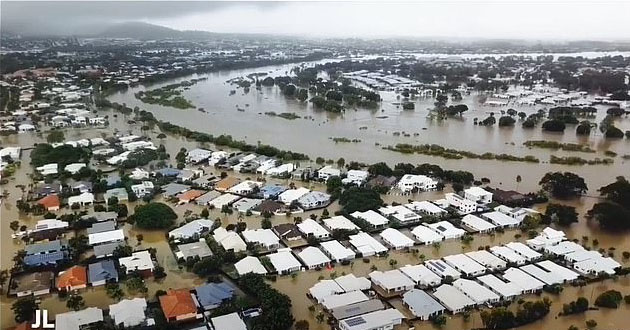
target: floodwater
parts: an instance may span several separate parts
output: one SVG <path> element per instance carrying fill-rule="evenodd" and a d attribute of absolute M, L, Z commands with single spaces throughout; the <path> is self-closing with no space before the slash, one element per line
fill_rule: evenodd
<path fill-rule="evenodd" d="M 195 130 L 216 135 L 227 134 L 254 144 L 259 142 L 307 154 L 313 159 L 319 156 L 329 159 L 345 158 L 346 162 L 353 160 L 368 163 L 385 161 L 391 165 L 401 162 L 438 164 L 444 168 L 472 171 L 477 178 L 488 177 L 493 185 L 509 189 L 517 189 L 516 176 L 521 175 L 522 181 L 517 187 L 524 191 L 536 191 L 541 176 L 550 171 L 572 171 L 584 177 L 592 192 L 630 170 L 630 161 L 622 159 L 621 155 L 630 154 L 630 140 L 606 141 L 598 130 L 589 137 L 577 137 L 572 126 L 568 127 L 564 134 L 542 132 L 540 127 L 528 130 L 522 129 L 519 121 L 514 128 L 485 127 L 473 125 L 474 118 L 483 119 L 493 112 L 498 116 L 509 107 L 530 114 L 544 107 L 510 105 L 504 108 L 485 106 L 479 103 L 479 93 L 466 96 L 462 102 L 468 105 L 470 110 L 462 116 L 441 121 L 428 118 L 429 109 L 433 107 L 434 98 L 416 99 L 415 111 L 404 111 L 396 105 L 400 101 L 394 92 L 381 92 L 383 100 L 379 110 L 348 109 L 342 114 L 336 114 L 313 108 L 312 104 L 285 98 L 277 87 L 263 87 L 259 91 L 253 87 L 247 92 L 225 81 L 261 71 L 273 76 L 289 74 L 294 65 L 280 65 L 251 69 L 224 71 L 175 79 L 155 85 L 133 87 L 111 96 L 109 100 L 152 111 L 157 118 Z M 542 163 L 504 162 L 471 159 L 449 160 L 438 157 L 414 154 L 403 154 L 382 148 L 396 143 L 423 144 L 436 144 L 450 148 L 478 153 L 491 152 L 498 154 L 503 153 L 521 156 L 532 155 L 540 159 Z M 197 77 L 207 77 L 182 93 L 197 107 L 204 108 L 205 113 L 194 109 L 182 110 L 157 105 L 145 104 L 134 98 L 134 92 L 153 88 Z M 529 140 L 543 140 L 587 144 L 598 153 L 582 153 L 526 148 L 522 143 Z M 613 165 L 595 165 L 573 166 L 549 164 L 549 156 L 579 156 L 586 159 L 605 158 L 604 150 L 612 150 L 618 154 Z M 278 113 L 291 112 L 303 117 L 292 121 L 263 114 L 271 111 Z M 614 124 L 622 130 L 630 130 L 630 120 L 621 117 Z M 342 137 L 362 140 L 358 143 L 335 143 L 330 137 Z M 595 122 L 600 122 L 605 115 L 606 107 L 600 106 Z"/>

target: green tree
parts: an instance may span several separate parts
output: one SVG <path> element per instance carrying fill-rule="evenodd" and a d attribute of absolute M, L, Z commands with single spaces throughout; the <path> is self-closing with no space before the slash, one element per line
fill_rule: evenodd
<path fill-rule="evenodd" d="M 378 192 L 370 188 L 356 187 L 352 187 L 343 191 L 339 199 L 339 203 L 342 207 L 342 211 L 349 214 L 358 211 L 364 212 L 362 211 L 372 210 L 382 206 L 383 202 Z"/>
<path fill-rule="evenodd" d="M 81 309 L 85 308 L 85 304 L 84 300 L 82 296 L 77 294 L 73 294 L 67 299 L 66 303 L 66 307 L 72 310 L 77 311 L 81 310 Z"/>
<path fill-rule="evenodd" d="M 39 308 L 39 304 L 34 297 L 30 296 L 28 297 L 20 298 L 14 302 L 10 309 L 13 311 L 15 322 L 20 323 L 33 320 L 35 311 Z"/>
<path fill-rule="evenodd" d="M 563 198 L 574 197 L 585 193 L 588 189 L 586 184 L 583 178 L 573 173 L 567 172 L 549 172 L 541 179 L 539 183 L 545 191 L 551 193 L 554 197 Z"/>
<path fill-rule="evenodd" d="M 545 213 L 545 217 L 549 220 L 549 222 L 557 223 L 563 226 L 567 226 L 573 223 L 578 222 L 578 214 L 576 211 L 575 207 L 553 203 L 548 203 Z"/>
<path fill-rule="evenodd" d="M 171 227 L 174 223 L 175 219 L 177 219 L 177 215 L 170 206 L 163 203 L 154 202 L 143 205 L 135 206 L 134 214 L 130 216 L 138 227 L 145 229 L 165 229 Z"/>
<path fill-rule="evenodd" d="M 120 287 L 120 285 L 116 283 L 107 283 L 105 287 L 107 296 L 117 301 L 119 301 L 124 297 L 124 293 Z"/>
<path fill-rule="evenodd" d="M 600 294 L 596 299 L 594 304 L 599 307 L 608 308 L 617 308 L 622 300 L 623 298 L 622 294 L 618 291 L 614 290 L 609 290 Z"/>
<path fill-rule="evenodd" d="M 60 143 L 65 141 L 65 137 L 63 131 L 57 130 L 53 130 L 47 135 L 46 139 L 48 143 Z"/>

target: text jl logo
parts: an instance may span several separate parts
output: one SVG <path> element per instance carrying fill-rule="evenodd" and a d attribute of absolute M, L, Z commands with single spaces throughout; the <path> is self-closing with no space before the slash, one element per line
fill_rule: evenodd
<path fill-rule="evenodd" d="M 54 329 L 54 324 L 52 324 L 48 323 L 48 311 L 46 310 L 36 310 L 35 313 L 35 323 L 33 323 L 32 328 L 35 329 L 43 328 L 46 329 Z"/>

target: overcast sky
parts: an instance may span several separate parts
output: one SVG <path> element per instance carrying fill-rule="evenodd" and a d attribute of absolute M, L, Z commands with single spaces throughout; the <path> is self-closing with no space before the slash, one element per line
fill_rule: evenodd
<path fill-rule="evenodd" d="M 399 2 L 376 1 L 352 2 L 186 2 L 179 1 L 103 2 L 88 1 L 80 2 L 53 1 L 45 2 L 18 2 L 2 0 L 0 4 L 2 28 L 28 34 L 40 31 L 51 33 L 86 33 L 85 25 L 90 25 L 96 29 L 107 23 L 133 21 L 140 21 L 162 25 L 177 29 L 200 30 L 219 32 L 280 34 L 319 37 L 430 37 L 555 39 L 600 39 L 605 40 L 630 39 L 629 18 L 630 0 L 587 1 L 581 0 L 463 0 Z"/>

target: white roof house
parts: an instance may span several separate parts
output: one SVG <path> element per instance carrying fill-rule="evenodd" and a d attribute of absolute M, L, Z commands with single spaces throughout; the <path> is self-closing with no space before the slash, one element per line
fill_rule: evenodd
<path fill-rule="evenodd" d="M 63 313 L 57 314 L 55 318 L 55 327 L 59 329 L 68 330 L 79 330 L 85 326 L 99 322 L 103 321 L 103 310 L 95 307 L 91 307 L 78 311 L 74 311 Z"/>
<path fill-rule="evenodd" d="M 262 183 L 260 182 L 253 181 L 249 180 L 245 180 L 232 187 L 227 190 L 228 193 L 245 196 L 253 193 L 262 186 Z"/>
<path fill-rule="evenodd" d="M 510 300 L 522 294 L 522 289 L 514 283 L 503 281 L 494 275 L 490 274 L 488 275 L 482 275 L 477 278 L 483 285 L 489 288 L 501 296 L 503 299 Z"/>
<path fill-rule="evenodd" d="M 227 251 L 241 252 L 247 250 L 247 245 L 240 236 L 236 232 L 232 231 L 227 231 L 224 227 L 219 227 L 214 230 L 213 235 L 214 240 L 218 243 Z"/>
<path fill-rule="evenodd" d="M 297 199 L 298 204 L 305 210 L 309 210 L 317 208 L 324 207 L 330 204 L 331 199 L 331 195 L 323 192 L 317 191 L 312 191 L 303 195 Z"/>
<path fill-rule="evenodd" d="M 246 243 L 253 243 L 259 245 L 268 250 L 272 250 L 278 248 L 280 245 L 280 240 L 271 229 L 260 229 L 250 230 L 248 229 L 241 232 L 241 233 Z"/>
<path fill-rule="evenodd" d="M 280 176 L 293 172 L 296 168 L 295 164 L 290 163 L 286 163 L 279 166 L 268 169 L 264 174 L 271 176 Z"/>
<path fill-rule="evenodd" d="M 437 181 L 429 177 L 422 175 L 405 174 L 399 181 L 396 186 L 404 193 L 410 192 L 415 189 L 422 191 L 426 191 L 433 190 L 437 188 Z"/>
<path fill-rule="evenodd" d="M 416 213 L 412 211 L 401 205 L 397 205 L 395 206 L 388 206 L 379 208 L 379 212 L 383 215 L 394 219 L 402 224 L 412 223 L 420 221 L 422 217 Z"/>
<path fill-rule="evenodd" d="M 211 318 L 211 322 L 215 329 L 219 330 L 223 329 L 230 330 L 247 330 L 246 324 L 240 317 L 238 313 L 236 312 L 228 314 Z"/>
<path fill-rule="evenodd" d="M 344 293 L 338 294 L 325 297 L 320 302 L 325 309 L 330 310 L 339 307 L 361 302 L 369 300 L 368 296 L 361 291 L 351 291 Z"/>
<path fill-rule="evenodd" d="M 131 189 L 134 194 L 138 197 L 142 197 L 154 190 L 154 186 L 153 182 L 149 181 L 143 181 L 139 184 L 133 185 L 131 185 Z"/>
<path fill-rule="evenodd" d="M 330 240 L 332 241 L 321 242 L 320 245 L 323 251 L 333 260 L 337 262 L 354 259 L 356 256 L 354 252 L 350 249 L 344 246 L 336 240 Z"/>
<path fill-rule="evenodd" d="M 378 228 L 386 226 L 388 224 L 389 220 L 385 217 L 373 210 L 367 210 L 369 211 L 361 212 L 357 211 L 351 214 L 351 216 L 357 219 L 362 219 L 368 223 L 369 223 L 372 228 Z"/>
<path fill-rule="evenodd" d="M 448 284 L 444 284 L 439 287 L 433 292 L 433 296 L 444 306 L 453 313 L 458 313 L 463 311 L 467 308 L 475 305 L 475 302 L 456 288 Z"/>
<path fill-rule="evenodd" d="M 68 205 L 73 206 L 71 205 L 78 204 L 82 206 L 88 204 L 90 204 L 94 202 L 94 197 L 93 193 L 85 192 L 81 194 L 76 196 L 70 196 L 68 199 Z"/>
<path fill-rule="evenodd" d="M 584 247 L 572 241 L 563 241 L 555 245 L 546 245 L 542 248 L 546 253 L 551 254 L 557 256 L 563 256 L 573 252 L 580 251 L 585 251 Z"/>
<path fill-rule="evenodd" d="M 347 218 L 341 215 L 339 216 L 334 216 L 330 218 L 323 219 L 324 225 L 330 230 L 346 230 L 350 231 L 359 230 L 359 227 L 352 222 Z"/>
<path fill-rule="evenodd" d="M 222 195 L 221 195 L 212 200 L 208 202 L 208 205 L 220 210 L 221 209 L 222 209 L 224 205 L 230 205 L 242 197 L 233 194 L 227 193 Z"/>
<path fill-rule="evenodd" d="M 129 176 L 131 178 L 137 180 L 139 180 L 147 178 L 150 176 L 150 173 L 147 171 L 141 168 L 135 168 L 131 173 Z"/>
<path fill-rule="evenodd" d="M 542 257 L 542 254 L 539 253 L 532 249 L 528 247 L 524 244 L 519 242 L 510 242 L 506 244 L 505 245 L 505 246 L 513 250 L 517 253 L 522 256 L 528 261 L 532 261 L 538 259 Z"/>
<path fill-rule="evenodd" d="M 516 219 L 497 211 L 491 211 L 493 212 L 488 212 L 481 215 L 483 219 L 484 218 L 488 220 L 494 224 L 498 227 L 506 227 L 510 228 L 518 226 L 523 221 Z"/>
<path fill-rule="evenodd" d="M 465 226 L 471 229 L 475 232 L 485 233 L 493 230 L 497 227 L 495 225 L 481 218 L 471 214 L 467 214 L 462 218 L 461 223 Z"/>
<path fill-rule="evenodd" d="M 317 302 L 321 302 L 324 298 L 333 295 L 346 292 L 339 286 L 335 280 L 321 280 L 310 288 L 309 291 L 310 296 L 314 298 Z"/>
<path fill-rule="evenodd" d="M 346 174 L 346 178 L 342 179 L 342 183 L 345 184 L 353 184 L 359 186 L 366 182 L 368 177 L 369 177 L 369 173 L 368 171 L 360 170 L 349 170 Z"/>
<path fill-rule="evenodd" d="M 364 277 L 357 277 L 351 273 L 349 274 L 337 277 L 335 280 L 346 292 L 357 291 L 362 291 L 367 290 L 371 288 L 371 281 Z"/>
<path fill-rule="evenodd" d="M 456 269 L 462 273 L 468 276 L 476 276 L 484 274 L 487 270 L 486 268 L 464 254 L 456 254 L 454 255 L 448 255 L 443 258 L 446 263 L 452 267 Z"/>
<path fill-rule="evenodd" d="M 507 247 L 503 246 L 494 246 L 490 248 L 491 252 L 498 257 L 508 262 L 518 265 L 523 265 L 528 261 L 524 257 L 518 254 L 513 250 Z"/>
<path fill-rule="evenodd" d="M 287 205 L 289 205 L 295 201 L 296 201 L 301 197 L 311 191 L 309 189 L 302 187 L 300 187 L 296 189 L 290 189 L 283 192 L 279 195 L 278 196 L 278 201 L 283 203 Z"/>
<path fill-rule="evenodd" d="M 579 274 L 565 267 L 559 265 L 552 261 L 548 260 L 543 260 L 545 261 L 538 262 L 536 265 L 543 269 L 556 275 L 560 277 L 564 282 L 569 281 L 573 281 L 579 278 Z"/>
<path fill-rule="evenodd" d="M 401 271 L 397 269 L 387 271 L 383 272 L 379 271 L 374 271 L 368 274 L 370 279 L 373 283 L 381 288 L 388 293 L 395 293 L 399 292 L 406 291 L 413 289 L 415 282 L 408 277 L 404 275 Z"/>
<path fill-rule="evenodd" d="M 403 304 L 411 311 L 413 315 L 421 320 L 429 320 L 430 318 L 443 313 L 445 309 L 442 305 L 440 305 L 437 301 L 424 291 L 416 289 L 413 289 L 403 294 Z"/>
<path fill-rule="evenodd" d="M 119 262 L 120 266 L 124 266 L 127 274 L 136 271 L 153 271 L 154 267 L 153 261 L 149 252 L 145 250 L 145 251 L 134 252 L 131 256 L 119 258 Z"/>
<path fill-rule="evenodd" d="M 35 169 L 43 175 L 48 175 L 57 174 L 58 172 L 58 164 L 56 163 L 49 163 L 51 164 L 46 164 L 37 168 Z"/>
<path fill-rule="evenodd" d="M 330 234 L 326 229 L 314 220 L 309 218 L 297 224 L 298 229 L 307 237 L 312 236 L 318 239 L 329 238 Z"/>
<path fill-rule="evenodd" d="M 362 330 L 385 329 L 393 329 L 395 325 L 400 325 L 405 317 L 401 312 L 396 309 L 392 308 L 391 309 L 381 310 L 368 313 L 362 315 L 349 318 L 340 321 L 339 326 L 341 330 Z"/>
<path fill-rule="evenodd" d="M 439 221 L 441 222 L 434 223 L 428 224 L 430 223 L 423 223 L 423 225 L 433 230 L 441 235 L 446 239 L 453 239 L 462 237 L 466 232 L 465 230 L 456 227 L 448 221 Z"/>
<path fill-rule="evenodd" d="M 528 264 L 519 268 L 523 271 L 543 282 L 548 285 L 560 284 L 564 282 L 562 278 L 556 274 L 548 271 L 537 266 L 533 264 Z"/>
<path fill-rule="evenodd" d="M 147 308 L 146 298 L 135 298 L 133 299 L 125 299 L 115 304 L 109 305 L 109 315 L 114 320 L 114 324 L 119 326 L 122 325 L 126 328 L 144 325 L 152 326 L 154 323 L 153 319 L 147 319 L 145 312 Z"/>
<path fill-rule="evenodd" d="M 114 230 L 89 234 L 88 237 L 88 244 L 92 246 L 106 243 L 115 242 L 121 242 L 125 240 L 125 235 L 122 229 L 117 229 L 119 230 Z"/>
<path fill-rule="evenodd" d="M 356 250 L 360 252 L 363 257 L 368 257 L 376 254 L 380 254 L 384 253 L 388 251 L 387 247 L 386 247 L 374 238 L 368 234 L 364 232 L 360 232 L 357 234 L 349 236 L 349 242 Z"/>
<path fill-rule="evenodd" d="M 205 232 L 210 231 L 213 226 L 214 222 L 210 220 L 204 219 L 196 219 L 181 226 L 181 227 L 174 229 L 169 232 L 169 237 L 176 239 L 184 239 L 193 238 Z"/>
<path fill-rule="evenodd" d="M 504 272 L 502 277 L 520 287 L 524 293 L 532 293 L 537 291 L 542 290 L 545 284 L 522 270 L 517 268 L 509 268 Z"/>
<path fill-rule="evenodd" d="M 302 267 L 300 263 L 291 252 L 291 249 L 281 249 L 275 253 L 267 255 L 270 261 L 274 268 L 278 273 L 282 275 L 291 273 L 297 271 L 299 271 Z"/>
<path fill-rule="evenodd" d="M 574 263 L 587 260 L 592 259 L 602 258 L 602 256 L 598 251 L 586 250 L 579 250 L 581 251 L 576 251 L 568 253 L 563 256 L 565 260 L 569 262 Z"/>
<path fill-rule="evenodd" d="M 534 238 L 527 240 L 527 244 L 534 249 L 539 250 L 547 246 L 550 246 L 558 244 L 565 240 L 566 237 L 564 232 L 559 230 L 554 229 L 547 226 L 541 233 Z"/>
<path fill-rule="evenodd" d="M 406 265 L 400 268 L 399 270 L 413 281 L 421 288 L 433 287 L 439 285 L 441 282 L 441 278 L 429 269 L 423 264 L 417 265 Z"/>
<path fill-rule="evenodd" d="M 414 241 L 396 229 L 392 228 L 388 228 L 383 231 L 380 234 L 381 237 L 385 242 L 387 244 L 396 250 L 412 247 L 414 245 Z"/>
<path fill-rule="evenodd" d="M 582 274 L 589 275 L 598 275 L 604 273 L 611 275 L 615 274 L 615 269 L 621 266 L 620 264 L 613 259 L 609 257 L 603 257 L 601 256 L 577 262 L 573 264 L 574 269 Z"/>
<path fill-rule="evenodd" d="M 458 210 L 459 214 L 468 214 L 476 211 L 478 206 L 476 202 L 466 199 L 454 193 L 446 193 L 445 198 L 448 204 L 452 207 Z"/>
<path fill-rule="evenodd" d="M 487 288 L 475 281 L 464 279 L 458 279 L 453 282 L 453 286 L 458 289 L 463 293 L 474 301 L 477 305 L 497 302 L 500 300 L 500 296 L 495 293 L 491 290 Z"/>
<path fill-rule="evenodd" d="M 437 216 L 447 213 L 447 211 L 432 203 L 428 201 L 414 201 L 408 204 L 405 204 L 405 207 L 416 212 L 423 213 L 428 215 Z"/>
<path fill-rule="evenodd" d="M 498 257 L 491 253 L 485 250 L 480 250 L 476 251 L 465 253 L 465 255 L 474 260 L 480 264 L 491 270 L 501 270 L 507 268 L 507 262 Z"/>
<path fill-rule="evenodd" d="M 456 279 L 460 278 L 461 274 L 460 272 L 443 261 L 438 259 L 429 260 L 424 263 L 426 267 L 436 274 L 442 278 L 449 277 Z"/>
<path fill-rule="evenodd" d="M 321 250 L 313 246 L 309 246 L 304 249 L 298 253 L 297 252 L 297 257 L 306 265 L 308 269 L 313 269 L 326 267 L 331 261 Z"/>
<path fill-rule="evenodd" d="M 492 203 L 493 194 L 479 187 L 474 186 L 464 190 L 464 198 L 475 202 L 481 204 L 487 204 Z"/>
<path fill-rule="evenodd" d="M 330 165 L 327 165 L 318 170 L 317 173 L 319 179 L 326 181 L 331 177 L 335 176 L 340 177 L 341 175 L 341 170 L 334 168 Z"/>
<path fill-rule="evenodd" d="M 196 164 L 201 162 L 211 157 L 213 151 L 199 148 L 197 148 L 189 151 L 188 152 L 186 156 L 186 162 L 190 163 L 194 163 Z"/>
<path fill-rule="evenodd" d="M 267 271 L 263 265 L 258 258 L 251 256 L 247 256 L 234 264 L 235 267 L 239 275 L 242 275 L 250 273 L 260 274 L 262 275 L 267 274 Z"/>
<path fill-rule="evenodd" d="M 74 174 L 78 172 L 81 169 L 87 166 L 85 163 L 73 163 L 65 166 L 64 171 Z"/>
<path fill-rule="evenodd" d="M 444 236 L 429 228 L 423 225 L 418 225 L 420 226 L 415 227 L 411 232 L 418 241 L 422 244 L 431 244 L 442 241 L 444 238 Z"/>

